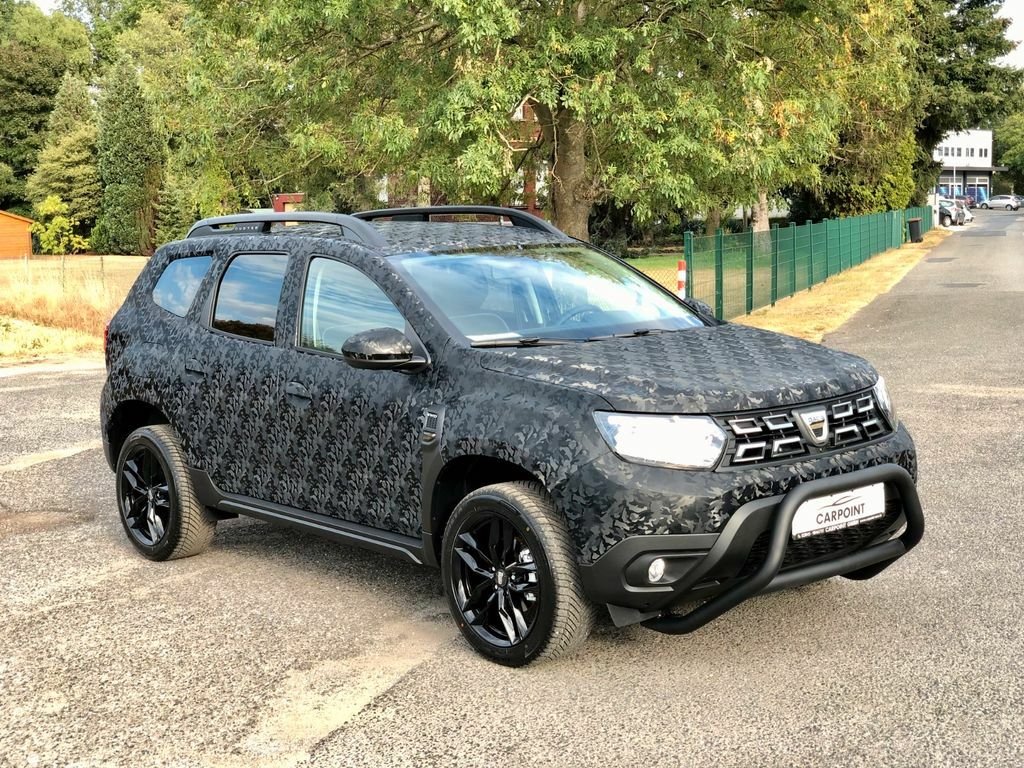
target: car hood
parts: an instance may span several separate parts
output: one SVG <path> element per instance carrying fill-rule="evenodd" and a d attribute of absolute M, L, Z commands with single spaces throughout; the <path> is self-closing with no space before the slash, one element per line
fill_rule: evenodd
<path fill-rule="evenodd" d="M 878 378 L 876 371 L 861 358 L 791 337 L 738 325 L 728 324 L 647 336 L 532 348 L 499 348 L 482 350 L 482 365 L 487 369 L 551 384 L 586 390 L 602 397 L 617 410 L 636 412 L 686 413 L 722 413 L 793 405 L 847 394 L 872 386 Z"/>

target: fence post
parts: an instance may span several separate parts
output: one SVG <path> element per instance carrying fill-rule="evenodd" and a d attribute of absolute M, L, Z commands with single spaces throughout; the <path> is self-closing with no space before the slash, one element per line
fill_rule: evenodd
<path fill-rule="evenodd" d="M 753 310 L 753 289 L 754 259 L 755 233 L 752 228 L 748 233 L 746 253 L 746 270 L 745 293 L 745 302 L 746 314 L 750 314 Z"/>
<path fill-rule="evenodd" d="M 778 299 L 778 256 L 779 244 L 778 242 L 779 228 L 778 224 L 773 224 L 770 231 L 771 243 L 770 291 L 770 302 L 773 307 Z"/>
<path fill-rule="evenodd" d="M 830 219 L 826 219 L 824 223 L 825 225 L 825 273 L 824 280 L 827 281 L 831 274 L 830 255 L 831 250 L 829 241 Z"/>
<path fill-rule="evenodd" d="M 720 228 L 715 231 L 715 312 L 718 319 L 724 319 L 724 267 L 723 263 L 724 237 L 723 230 Z"/>
<path fill-rule="evenodd" d="M 845 219 L 841 218 L 837 220 L 837 240 L 838 262 L 838 271 L 840 274 L 843 270 L 843 227 Z"/>
<path fill-rule="evenodd" d="M 684 259 L 688 267 L 688 271 L 693 269 L 694 262 L 693 259 L 693 233 L 687 230 L 684 234 Z M 689 274 L 687 274 L 685 289 L 685 298 L 692 298 L 692 280 L 689 279 Z"/>
<path fill-rule="evenodd" d="M 797 248 L 796 244 L 797 226 L 794 222 L 790 222 L 791 242 L 791 252 L 790 287 L 789 296 L 796 294 L 796 262 Z"/>
<path fill-rule="evenodd" d="M 806 225 L 808 232 L 808 238 L 809 248 L 807 262 L 807 287 L 809 291 L 812 287 L 814 282 L 813 277 L 814 273 L 813 269 L 814 255 L 814 224 L 812 220 L 807 220 Z"/>

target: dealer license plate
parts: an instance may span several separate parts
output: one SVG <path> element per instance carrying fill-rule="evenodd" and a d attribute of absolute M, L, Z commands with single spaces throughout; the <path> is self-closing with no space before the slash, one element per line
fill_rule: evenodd
<path fill-rule="evenodd" d="M 796 540 L 850 527 L 883 517 L 885 513 L 885 497 L 884 484 L 878 484 L 857 488 L 826 496 L 813 498 L 800 505 L 794 517 L 792 525 L 792 537 Z"/>

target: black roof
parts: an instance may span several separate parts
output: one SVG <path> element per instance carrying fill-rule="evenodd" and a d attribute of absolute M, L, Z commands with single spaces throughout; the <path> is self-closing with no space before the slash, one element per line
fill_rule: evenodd
<path fill-rule="evenodd" d="M 318 212 L 274 213 L 253 213 L 207 219 L 197 222 L 189 231 L 188 238 L 237 234 L 304 235 L 354 241 L 388 255 L 418 251 L 461 250 L 479 247 L 503 247 L 572 242 L 570 238 L 548 222 L 519 210 L 482 206 L 437 206 L 426 208 L 392 209 L 362 212 L 352 215 Z M 497 220 L 488 222 L 461 220 L 472 215 L 489 217 Z"/>

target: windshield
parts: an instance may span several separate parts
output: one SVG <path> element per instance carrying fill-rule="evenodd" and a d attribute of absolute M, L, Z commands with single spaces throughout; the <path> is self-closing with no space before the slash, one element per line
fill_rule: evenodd
<path fill-rule="evenodd" d="M 453 253 L 416 253 L 396 258 L 397 265 L 472 343 L 546 339 L 587 340 L 595 336 L 670 331 L 703 326 L 702 321 L 680 303 L 617 261 L 591 248 L 578 245 L 548 245 L 522 248 Z"/>

